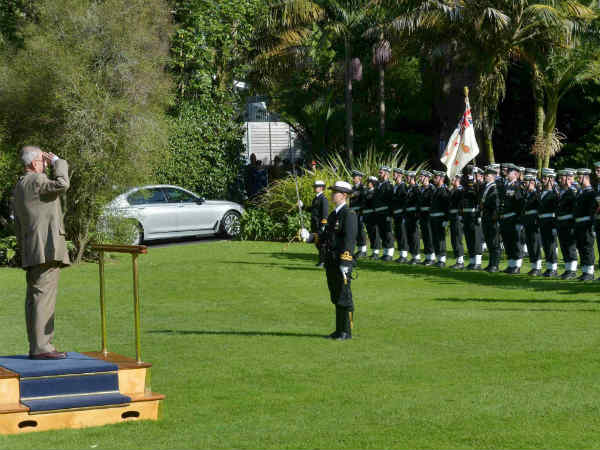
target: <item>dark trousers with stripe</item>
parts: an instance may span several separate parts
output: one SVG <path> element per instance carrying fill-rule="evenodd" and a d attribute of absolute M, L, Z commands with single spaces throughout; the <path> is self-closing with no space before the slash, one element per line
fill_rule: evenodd
<path fill-rule="evenodd" d="M 408 243 L 405 223 L 402 215 L 395 215 L 394 218 L 394 235 L 397 243 L 397 247 L 399 251 L 408 251 Z"/>
<path fill-rule="evenodd" d="M 541 250 L 542 244 L 540 228 L 537 222 L 536 223 L 526 224 L 524 226 L 525 240 L 528 250 L 529 259 L 531 263 L 536 263 L 537 261 L 542 259 L 542 254 Z"/>
<path fill-rule="evenodd" d="M 590 266 L 595 264 L 594 241 L 593 230 L 591 222 L 590 220 L 588 223 L 578 224 L 575 225 L 575 231 L 576 245 L 579 255 L 581 266 Z"/>
<path fill-rule="evenodd" d="M 364 224 L 364 220 L 363 216 L 357 213 L 357 221 L 358 229 L 357 234 L 356 243 L 359 248 L 365 245 L 366 245 L 366 236 Z"/>
<path fill-rule="evenodd" d="M 508 260 L 517 260 L 522 258 L 522 250 L 520 238 L 520 231 L 517 226 L 519 225 L 516 216 L 506 219 L 500 221 L 500 231 Z"/>
<path fill-rule="evenodd" d="M 432 232 L 431 221 L 430 217 L 428 213 L 420 217 L 419 222 L 423 242 L 424 252 L 427 255 L 434 253 L 434 249 Z"/>
<path fill-rule="evenodd" d="M 482 231 L 481 226 L 476 215 L 471 213 L 466 213 L 463 217 L 464 221 L 464 234 L 470 258 L 473 258 L 477 255 L 482 255 Z"/>
<path fill-rule="evenodd" d="M 464 256 L 464 248 L 463 241 L 464 237 L 463 222 L 462 217 L 456 214 L 450 216 L 450 237 L 451 243 L 455 258 L 462 257 Z"/>
<path fill-rule="evenodd" d="M 447 255 L 446 247 L 446 229 L 444 226 L 444 222 L 447 220 L 443 217 L 438 218 L 431 218 L 431 226 L 433 246 L 434 251 L 437 257 L 442 257 Z"/>
<path fill-rule="evenodd" d="M 368 237 L 370 242 L 370 246 L 372 250 L 379 250 L 381 247 L 381 240 L 379 235 L 377 226 L 375 218 L 373 214 L 370 214 L 364 217 Z"/>
<path fill-rule="evenodd" d="M 573 261 L 577 261 L 577 253 L 575 233 L 574 227 L 572 221 L 563 221 L 568 223 L 559 223 L 558 234 L 559 241 L 562 254 L 563 254 L 563 258 L 566 263 L 569 263 Z"/>
<path fill-rule="evenodd" d="M 552 217 L 547 219 L 540 219 L 540 234 L 546 262 L 550 264 L 554 264 L 558 262 L 557 251 L 558 246 L 557 239 L 557 232 L 555 220 Z"/>
<path fill-rule="evenodd" d="M 406 230 L 408 247 L 409 251 L 413 257 L 420 254 L 420 239 L 418 223 L 418 219 L 415 213 L 408 213 L 405 220 L 405 226 Z"/>
<path fill-rule="evenodd" d="M 392 230 L 392 218 L 385 213 L 376 213 L 376 224 L 380 238 L 381 238 L 383 249 L 394 248 L 394 242 Z"/>
<path fill-rule="evenodd" d="M 482 221 L 482 230 L 489 254 L 489 265 L 491 266 L 498 267 L 500 262 L 501 256 L 499 225 L 497 221 L 489 219 L 489 220 L 484 217 Z"/>

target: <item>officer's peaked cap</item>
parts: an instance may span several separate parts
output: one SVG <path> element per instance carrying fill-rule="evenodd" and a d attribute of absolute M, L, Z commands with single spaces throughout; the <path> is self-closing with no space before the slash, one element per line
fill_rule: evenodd
<path fill-rule="evenodd" d="M 329 189 L 333 191 L 347 193 L 351 193 L 352 191 L 352 187 L 349 182 L 343 181 L 336 181 L 334 185 L 329 187 Z"/>
<path fill-rule="evenodd" d="M 352 170 L 351 174 L 352 174 L 353 177 L 357 176 L 362 177 L 364 177 L 365 174 L 362 172 L 358 170 Z"/>
<path fill-rule="evenodd" d="M 326 185 L 325 181 L 321 180 L 316 180 L 313 185 L 315 187 L 325 187 Z"/>

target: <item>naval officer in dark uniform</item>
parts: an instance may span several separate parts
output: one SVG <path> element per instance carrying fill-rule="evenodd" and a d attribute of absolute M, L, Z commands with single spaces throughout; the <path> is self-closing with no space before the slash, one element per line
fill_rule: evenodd
<path fill-rule="evenodd" d="M 527 274 L 531 276 L 540 276 L 542 273 L 542 254 L 541 250 L 542 246 L 539 219 L 538 220 L 539 208 L 539 193 L 537 189 L 537 180 L 535 175 L 529 171 L 531 170 L 527 168 L 524 177 L 524 203 L 521 221 L 524 227 L 525 243 L 532 268 Z"/>
<path fill-rule="evenodd" d="M 542 275 L 549 278 L 558 276 L 558 254 L 556 214 L 558 203 L 558 192 L 555 185 L 556 172 L 552 168 L 542 168 L 542 190 L 539 194 L 538 215 L 542 245 L 546 262 L 546 270 Z"/>
<path fill-rule="evenodd" d="M 590 281 L 594 279 L 594 266 L 595 262 L 594 247 L 593 222 L 596 210 L 597 210 L 596 195 L 590 181 L 591 170 L 587 168 L 577 169 L 578 179 L 581 189 L 575 202 L 574 215 L 574 227 L 576 240 L 576 244 L 580 259 L 582 274 L 578 279 L 581 281 Z"/>
<path fill-rule="evenodd" d="M 463 241 L 464 237 L 463 222 L 460 212 L 462 208 L 463 188 L 461 184 L 462 173 L 457 173 L 452 181 L 452 189 L 450 194 L 449 203 L 450 237 L 451 243 L 456 261 L 450 268 L 455 269 L 464 269 L 464 248 Z"/>
<path fill-rule="evenodd" d="M 331 301 L 336 307 L 336 330 L 328 336 L 337 340 L 352 339 L 352 327 L 354 307 L 351 289 L 351 275 L 354 262 L 353 257 L 357 232 L 357 221 L 356 214 L 345 204 L 352 191 L 352 187 L 348 182 L 338 181 L 328 189 L 332 190 L 331 198 L 336 207 L 328 217 L 327 226 L 320 236 L 321 243 L 325 251 L 325 265 L 327 281 Z"/>
<path fill-rule="evenodd" d="M 505 248 L 508 260 L 508 267 L 503 272 L 510 274 L 519 274 L 522 263 L 522 246 L 521 246 L 519 221 L 523 205 L 523 194 L 519 180 L 520 172 L 517 166 L 510 164 L 508 166 L 507 181 L 500 193 L 500 232 Z"/>
<path fill-rule="evenodd" d="M 448 216 L 450 192 L 445 184 L 446 176 L 446 172 L 433 170 L 435 189 L 431 204 L 430 216 L 434 251 L 437 259 L 435 266 L 440 268 L 445 267 L 447 254 L 446 249 L 446 231 L 448 223 Z"/>
<path fill-rule="evenodd" d="M 358 249 L 355 256 L 357 259 L 368 256 L 367 255 L 366 234 L 364 225 L 363 212 L 365 200 L 365 195 L 366 187 L 361 183 L 365 174 L 357 170 L 352 171 L 353 190 L 350 199 L 350 208 L 357 216 L 357 242 L 356 242 Z"/>
<path fill-rule="evenodd" d="M 565 272 L 561 275 L 561 279 L 566 280 L 570 280 L 576 278 L 577 265 L 578 263 L 577 257 L 576 240 L 574 226 L 574 208 L 577 195 L 577 188 L 573 186 L 575 171 L 572 169 L 564 169 L 559 172 L 560 189 L 558 194 L 557 217 L 558 235 L 560 246 L 565 264 Z"/>
<path fill-rule="evenodd" d="M 498 273 L 501 256 L 501 252 L 499 232 L 499 201 L 497 177 L 499 177 L 499 170 L 494 166 L 488 166 L 485 170 L 485 179 L 486 183 L 484 187 L 480 202 L 480 208 L 482 216 L 482 230 L 489 253 L 489 261 L 488 265 L 484 270 L 489 273 Z"/>

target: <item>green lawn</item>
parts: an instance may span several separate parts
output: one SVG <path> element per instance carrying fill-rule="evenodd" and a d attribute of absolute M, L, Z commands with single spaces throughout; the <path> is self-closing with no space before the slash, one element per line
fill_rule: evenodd
<path fill-rule="evenodd" d="M 315 268 L 315 247 L 301 244 L 220 242 L 156 249 L 141 257 L 143 359 L 153 363 L 151 389 L 167 395 L 159 422 L 127 423 L 105 427 L 0 437 L 0 448 L 249 448 L 351 448 L 600 448 L 599 317 L 598 283 L 583 283 L 397 265 L 393 263 L 361 262 L 358 280 L 353 284 L 356 306 L 355 340 L 339 343 L 321 338 L 333 330 L 333 308 L 329 302 L 323 270 Z M 99 349 L 97 265 L 86 264 L 63 271 L 57 310 L 57 346 L 70 352 Z M 128 258 L 119 257 L 107 266 L 109 350 L 134 356 L 130 264 Z M 25 353 L 27 349 L 23 314 L 24 272 L 14 269 L 0 269 L 1 354 Z"/>

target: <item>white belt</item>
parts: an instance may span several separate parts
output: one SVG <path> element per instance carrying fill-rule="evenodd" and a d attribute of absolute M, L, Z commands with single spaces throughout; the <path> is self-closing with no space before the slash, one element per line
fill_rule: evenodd
<path fill-rule="evenodd" d="M 410 212 L 414 212 L 418 209 L 415 207 L 410 207 L 405 209 L 407 210 L 405 211 Z"/>
<path fill-rule="evenodd" d="M 437 213 L 432 213 L 431 212 L 430 217 L 440 217 L 445 216 L 445 213 L 441 212 L 435 212 Z"/>
<path fill-rule="evenodd" d="M 393 211 L 393 214 L 400 214 L 404 212 L 404 209 L 397 209 Z"/>
<path fill-rule="evenodd" d="M 555 217 L 555 213 L 545 213 L 538 216 L 540 219 L 553 218 Z"/>
<path fill-rule="evenodd" d="M 365 209 L 363 212 L 363 214 L 368 214 L 373 212 L 373 209 Z"/>
<path fill-rule="evenodd" d="M 501 219 L 506 219 L 517 215 L 516 214 L 515 212 L 510 212 L 512 213 L 507 213 L 500 216 Z"/>
<path fill-rule="evenodd" d="M 420 211 L 429 211 L 430 209 L 430 207 L 420 207 L 420 209 L 419 207 Z"/>
<path fill-rule="evenodd" d="M 351 207 L 350 209 L 354 211 L 357 211 L 361 208 L 359 207 Z"/>
<path fill-rule="evenodd" d="M 380 212 L 388 210 L 388 207 L 386 206 L 382 207 L 375 208 L 375 212 Z"/>
<path fill-rule="evenodd" d="M 460 211 L 457 209 L 450 209 L 449 212 L 451 214 L 456 214 Z"/>
<path fill-rule="evenodd" d="M 568 220 L 573 218 L 573 214 L 566 214 L 568 215 L 558 216 L 558 220 L 561 221 Z"/>
<path fill-rule="evenodd" d="M 591 220 L 591 216 L 583 216 L 585 217 L 581 217 L 575 218 L 575 222 L 578 223 L 589 221 Z"/>
<path fill-rule="evenodd" d="M 477 208 L 465 208 L 464 210 L 463 208 L 463 213 L 466 212 L 471 213 L 475 213 L 477 210 Z"/>
<path fill-rule="evenodd" d="M 532 210 L 525 211 L 525 215 L 530 215 L 539 213 L 538 212 L 538 210 L 534 210 L 536 209 Z"/>

